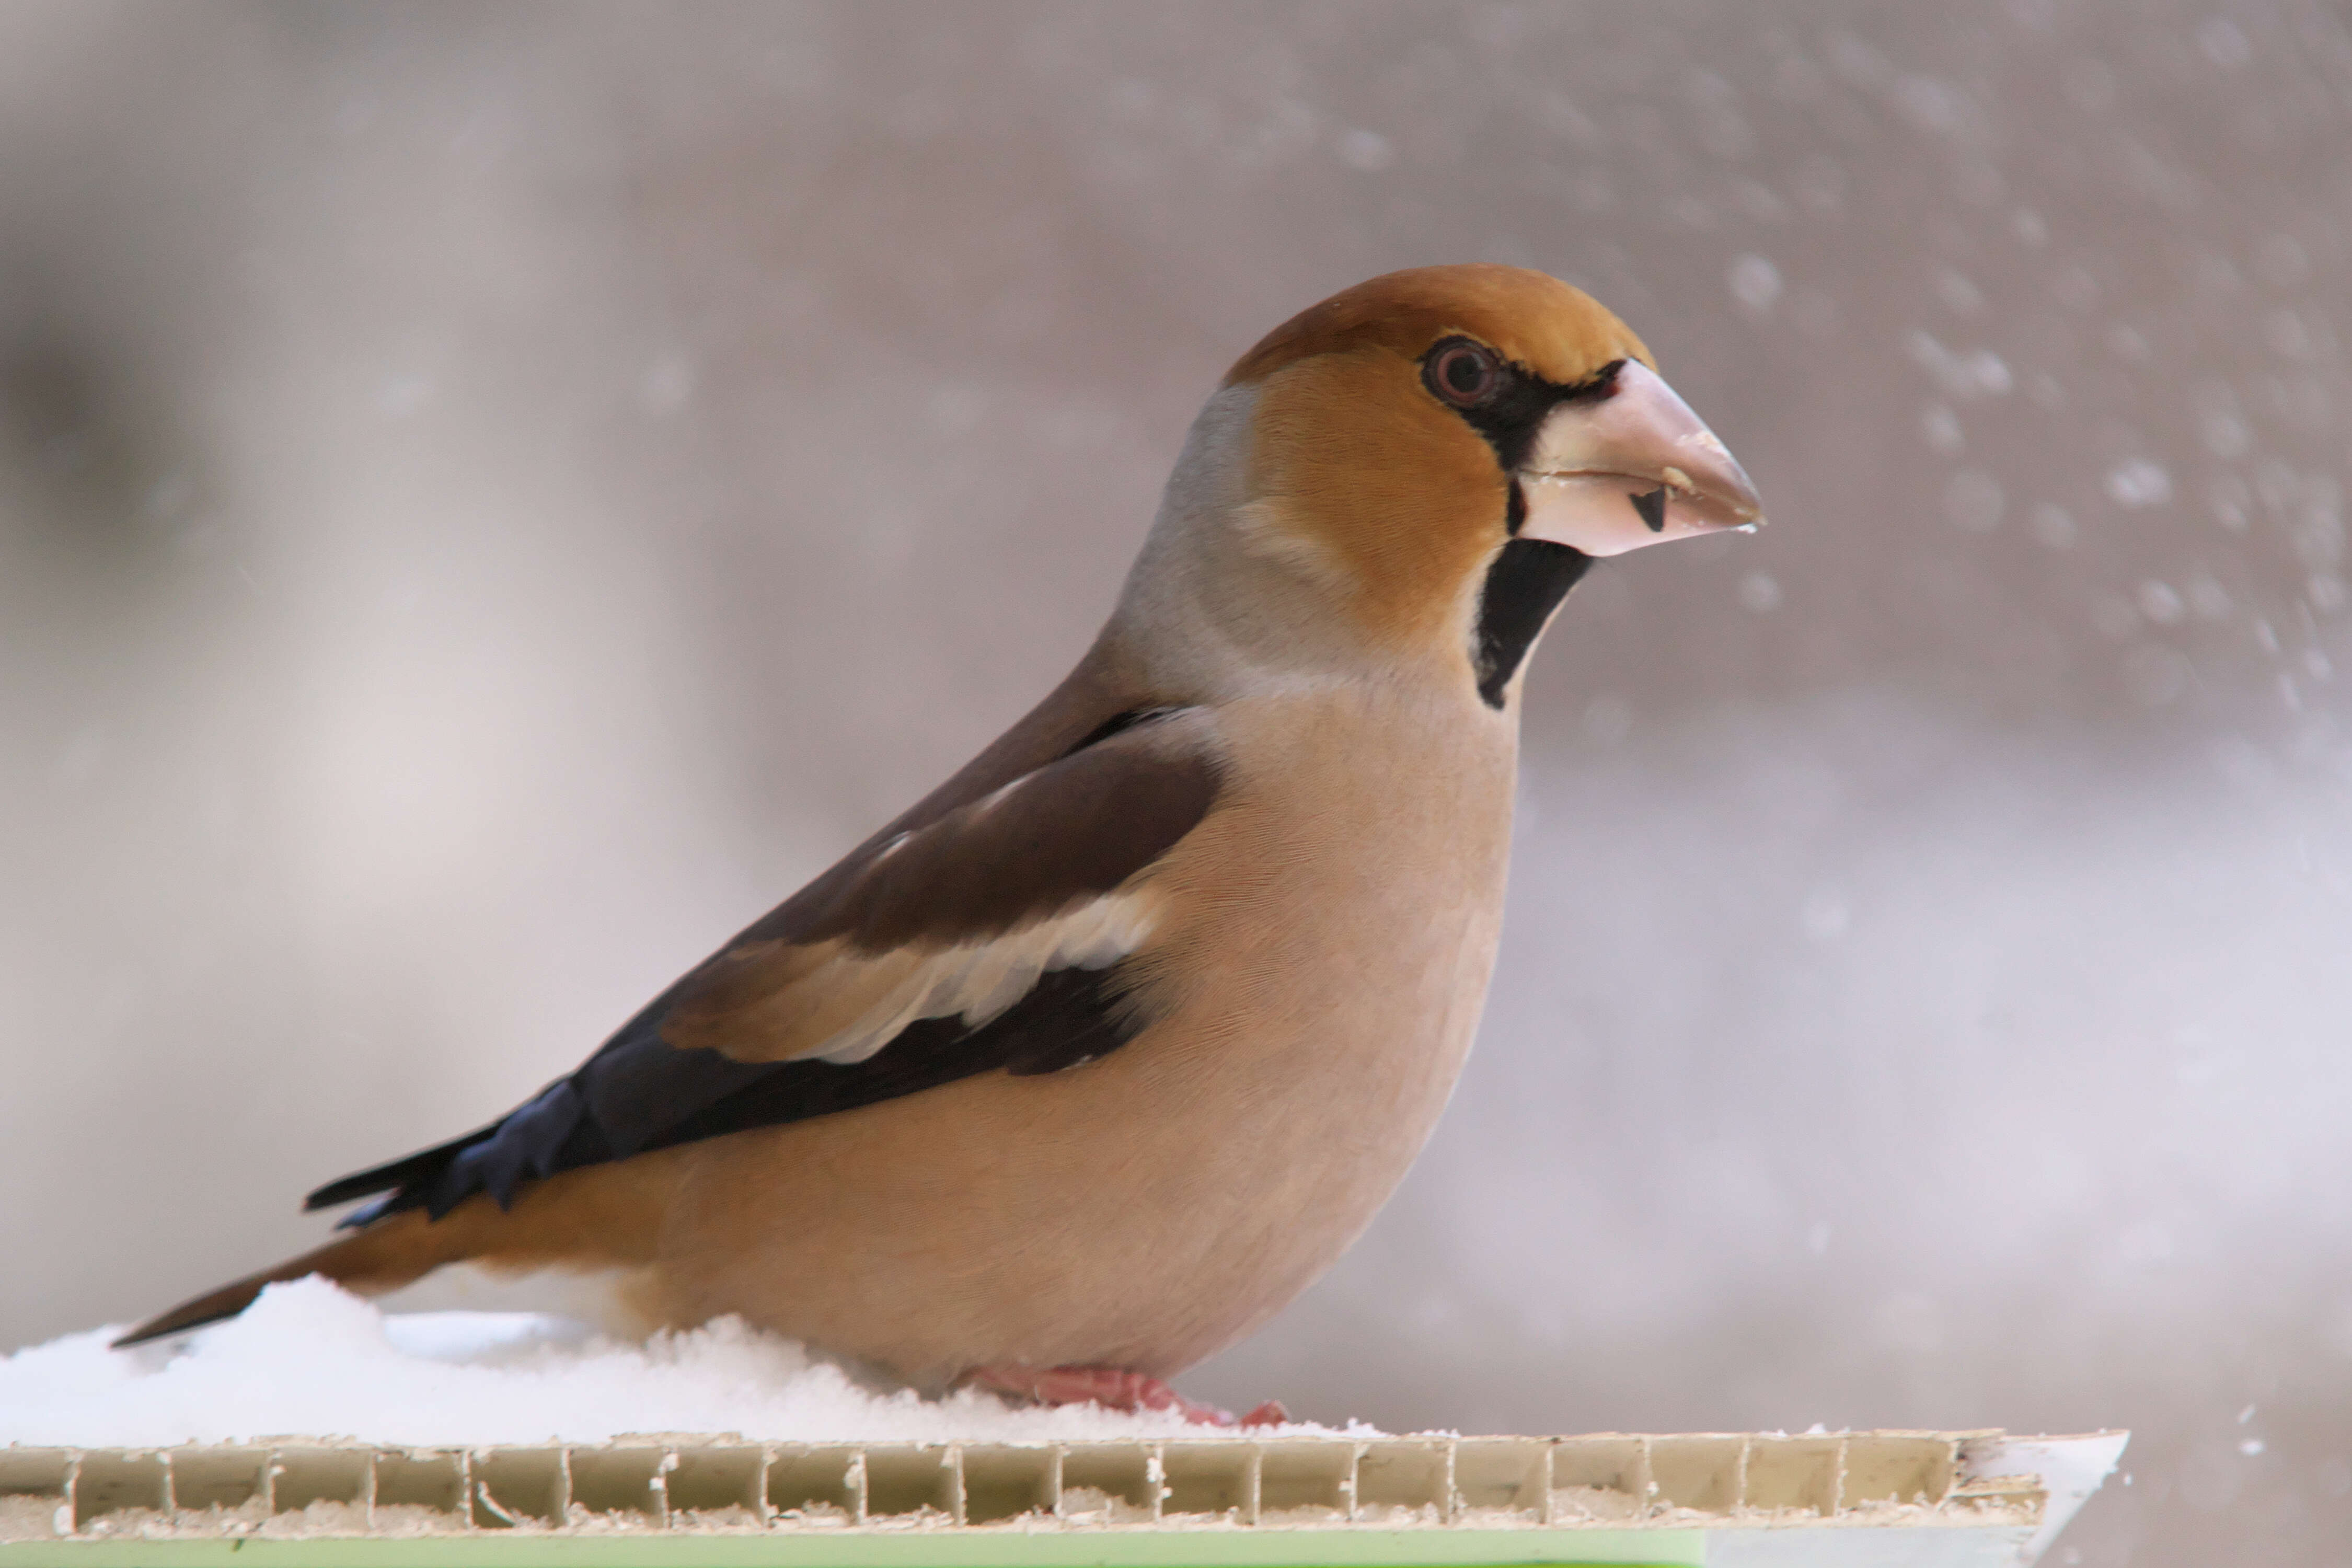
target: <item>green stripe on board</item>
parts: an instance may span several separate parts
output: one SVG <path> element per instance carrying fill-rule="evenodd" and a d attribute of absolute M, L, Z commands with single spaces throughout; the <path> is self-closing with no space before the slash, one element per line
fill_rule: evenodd
<path fill-rule="evenodd" d="M 600 1537 L 495 1533 L 400 1539 L 367 1538 L 46 1541 L 0 1544 L 0 1568 L 1624 1568 L 1624 1564 L 1701 1568 L 1706 1558 L 1703 1531 L 1676 1530 L 1462 1530 L 1401 1531 L 1331 1531 L 1015 1532 L 869 1534 L 830 1536 L 637 1534 Z"/>

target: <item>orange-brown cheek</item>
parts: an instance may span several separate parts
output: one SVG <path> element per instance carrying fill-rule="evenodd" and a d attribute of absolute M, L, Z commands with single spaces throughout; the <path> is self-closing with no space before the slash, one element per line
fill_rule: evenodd
<path fill-rule="evenodd" d="M 1277 372 L 1263 384 L 1256 410 L 1249 486 L 1266 525 L 1292 536 L 1303 552 L 1336 563 L 1351 582 L 1350 607 L 1374 636 L 1399 644 L 1457 637 L 1470 583 L 1505 538 L 1508 486 L 1486 441 L 1423 391 L 1413 363 L 1386 349 L 1370 348 L 1304 360 Z"/>

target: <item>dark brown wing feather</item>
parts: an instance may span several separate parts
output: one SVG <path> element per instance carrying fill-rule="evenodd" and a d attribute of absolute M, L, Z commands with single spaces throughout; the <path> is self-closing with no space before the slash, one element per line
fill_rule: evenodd
<path fill-rule="evenodd" d="M 871 843 L 738 936 L 670 995 L 660 1029 L 664 1040 L 682 1047 L 707 1047 L 739 1058 L 775 1058 L 747 1032 L 747 1016 L 803 980 L 791 958 L 814 944 L 839 940 L 859 953 L 880 955 L 901 950 L 933 951 L 1002 936 L 1112 890 L 1166 853 L 1204 817 L 1217 793 L 1217 765 L 1202 745 L 1202 727 L 1174 723 L 1185 711 L 1172 709 L 1157 721 L 1053 762 L 1000 792 L 950 810 L 925 826 Z"/>
<path fill-rule="evenodd" d="M 1012 932 L 1115 889 L 1163 857 L 1213 809 L 1222 773 L 1207 721 L 1197 710 L 1150 709 L 1076 729 L 1086 744 L 1003 784 L 977 788 L 966 769 L 961 800 L 933 797 L 866 843 L 666 991 L 576 1069 L 504 1118 L 455 1142 L 326 1185 L 306 1204 L 315 1209 L 377 1193 L 387 1194 L 344 1221 L 358 1226 L 415 1206 L 438 1216 L 478 1191 L 506 1205 L 526 1181 L 686 1142 L 852 1109 L 985 1071 L 1045 1072 L 1107 1053 L 1140 1030 L 1149 1008 L 1121 968 L 1051 970 L 1004 1013 L 974 1027 L 955 1017 L 919 1018 L 864 1062 L 764 1058 L 752 1020 L 790 1011 L 793 985 L 822 981 L 793 960 L 815 943 L 836 942 L 861 954 L 949 948 Z"/>

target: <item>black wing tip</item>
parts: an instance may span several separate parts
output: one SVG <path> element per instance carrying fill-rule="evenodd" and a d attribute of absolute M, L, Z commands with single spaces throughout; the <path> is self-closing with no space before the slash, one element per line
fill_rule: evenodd
<path fill-rule="evenodd" d="M 329 1183 L 308 1194 L 302 1206 L 308 1213 L 363 1198 L 376 1199 L 341 1219 L 338 1228 L 359 1229 L 398 1212 L 422 1207 L 436 1222 L 476 1193 L 487 1193 L 502 1210 L 510 1208 L 521 1185 L 576 1164 L 614 1157 L 608 1149 L 582 1159 L 566 1159 L 568 1146 L 588 1112 L 571 1079 L 562 1078 L 503 1118 L 462 1137 Z"/>
<path fill-rule="evenodd" d="M 302 1212 L 309 1213 L 335 1206 L 384 1191 L 398 1184 L 397 1178 L 384 1178 L 375 1170 L 344 1177 L 312 1191 L 302 1200 Z"/>
<path fill-rule="evenodd" d="M 467 1150 L 494 1136 L 499 1125 L 495 1123 L 447 1142 L 338 1179 L 311 1191 L 303 1200 L 302 1212 L 313 1212 L 381 1194 L 388 1195 L 383 1202 L 361 1212 L 342 1222 L 345 1226 L 362 1224 L 396 1209 L 413 1206 L 423 1199 L 423 1189 L 432 1185 Z"/>

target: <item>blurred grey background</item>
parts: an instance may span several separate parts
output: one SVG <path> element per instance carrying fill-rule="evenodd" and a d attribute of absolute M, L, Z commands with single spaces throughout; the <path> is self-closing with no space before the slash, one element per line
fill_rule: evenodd
<path fill-rule="evenodd" d="M 1486 1033 L 1447 1121 L 1401 1196 L 1344 1264 L 1274 1328 L 1192 1376 L 1197 1394 L 1400 1426 L 1527 1431 L 1901 1426 L 2137 1428 L 2129 1471 L 2070 1537 L 2070 1563 L 2310 1563 L 2352 1552 L 2352 759 L 2344 515 L 2352 395 L 2352 37 L 2337 6 L 2126 0 L 1514 5 L 115 6 L 0 5 L 0 1346 L 137 1316 L 318 1236 L 295 1202 L 312 1183 L 473 1125 L 570 1066 L 647 995 L 992 737 L 1076 657 L 1108 606 L 1192 413 L 1226 363 L 1276 321 L 1340 286 L 1400 265 L 1487 258 L 1554 270 L 1612 304 L 1759 478 L 1774 527 L 1611 563 L 1579 590 L 1532 668 L 1514 907 Z"/>

